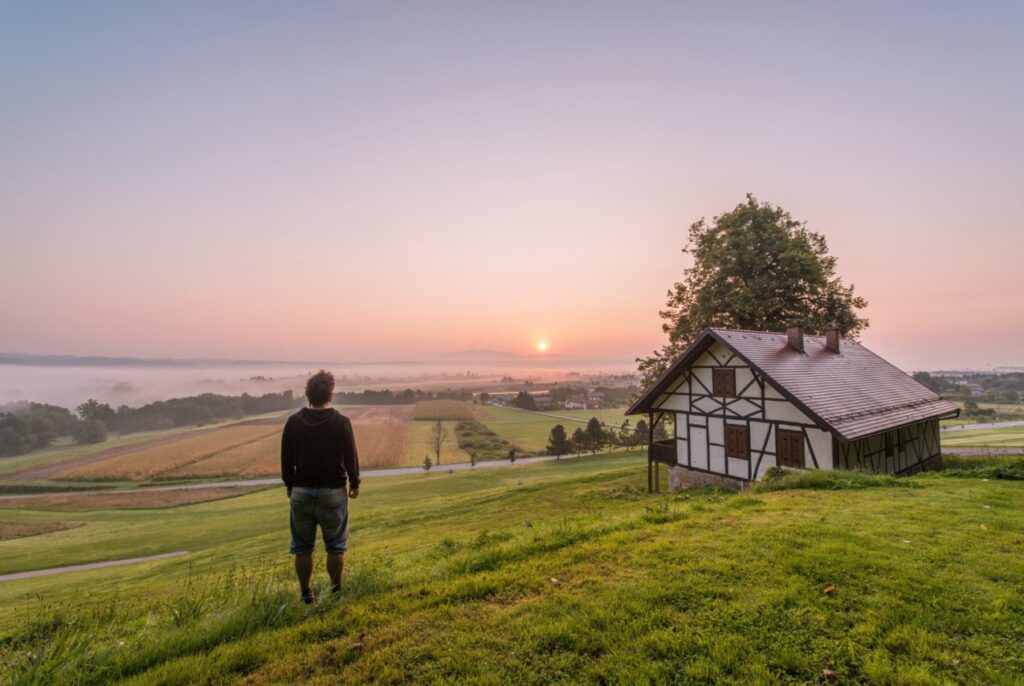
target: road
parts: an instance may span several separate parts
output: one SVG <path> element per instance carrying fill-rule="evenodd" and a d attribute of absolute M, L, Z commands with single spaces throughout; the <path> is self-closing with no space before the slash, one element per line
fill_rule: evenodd
<path fill-rule="evenodd" d="M 145 557 L 140 557 L 91 563 L 21 572 L 4 575 L 0 575 L 0 582 L 40 577 L 64 573 L 97 569 L 141 562 L 154 561 L 186 555 L 190 551 L 178 551 Z"/>

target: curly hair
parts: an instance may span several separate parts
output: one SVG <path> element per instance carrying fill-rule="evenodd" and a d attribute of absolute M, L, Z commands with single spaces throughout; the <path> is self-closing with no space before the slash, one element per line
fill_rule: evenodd
<path fill-rule="evenodd" d="M 332 373 L 326 371 L 321 369 L 321 370 L 309 378 L 306 383 L 305 392 L 306 397 L 311 405 L 315 407 L 324 405 L 332 399 L 335 386 L 335 379 Z"/>

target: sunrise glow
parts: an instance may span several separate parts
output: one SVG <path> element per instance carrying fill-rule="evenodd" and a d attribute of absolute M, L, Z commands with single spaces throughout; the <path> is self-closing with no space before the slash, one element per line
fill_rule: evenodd
<path fill-rule="evenodd" d="M 538 342 L 536 347 L 539 352 L 545 352 L 548 348 L 548 343 L 544 341 L 540 341 L 542 342 Z"/>

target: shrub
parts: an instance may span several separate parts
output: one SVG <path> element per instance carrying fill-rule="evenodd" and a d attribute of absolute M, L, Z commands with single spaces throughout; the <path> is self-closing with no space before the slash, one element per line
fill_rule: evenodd
<path fill-rule="evenodd" d="M 754 485 L 752 491 L 763 492 L 797 489 L 830 490 L 839 490 L 887 487 L 919 487 L 917 483 L 906 478 L 883 474 L 873 474 L 856 471 L 826 470 L 795 470 L 772 466 L 766 473 L 762 481 Z"/>

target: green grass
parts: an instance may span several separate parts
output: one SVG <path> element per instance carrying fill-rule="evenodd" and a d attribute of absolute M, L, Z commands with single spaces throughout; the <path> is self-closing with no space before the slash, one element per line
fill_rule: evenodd
<path fill-rule="evenodd" d="M 591 417 L 597 417 L 612 427 L 619 428 L 624 418 L 623 409 L 585 410 L 552 410 L 544 414 L 488 405 L 481 408 L 485 416 L 480 420 L 499 436 L 504 439 L 515 442 L 517 447 L 521 447 L 538 454 L 544 452 L 552 427 L 562 423 L 570 437 L 576 427 L 583 428 Z M 637 417 L 630 417 L 631 425 L 635 425 Z"/>
<path fill-rule="evenodd" d="M 941 441 L 944 447 L 1024 447 L 1024 426 L 1001 427 L 1001 428 L 943 432 Z"/>
<path fill-rule="evenodd" d="M 263 683 L 893 683 L 1020 683 L 1024 659 L 1024 483 L 975 479 L 913 478 L 911 488 L 806 488 L 738 494 L 709 490 L 647 496 L 643 458 L 635 453 L 471 472 L 369 480 L 352 509 L 353 525 L 344 594 L 307 609 L 298 602 L 287 556 L 287 511 L 281 489 L 159 513 L 118 513 L 149 531 L 171 551 L 194 535 L 193 555 L 157 563 L 20 582 L 16 592 L 0 583 L 1 622 L 11 636 L 0 645 L 1 680 L 13 683 L 93 683 L 124 679 L 140 684 Z M 121 522 L 92 518 L 84 528 L 97 528 L 83 548 L 115 541 Z M 63 533 L 32 537 L 39 552 Z M 19 543 L 0 543 L 0 561 Z M 322 557 L 318 562 L 318 589 L 323 590 Z M 83 554 L 69 545 L 64 555 Z"/>

